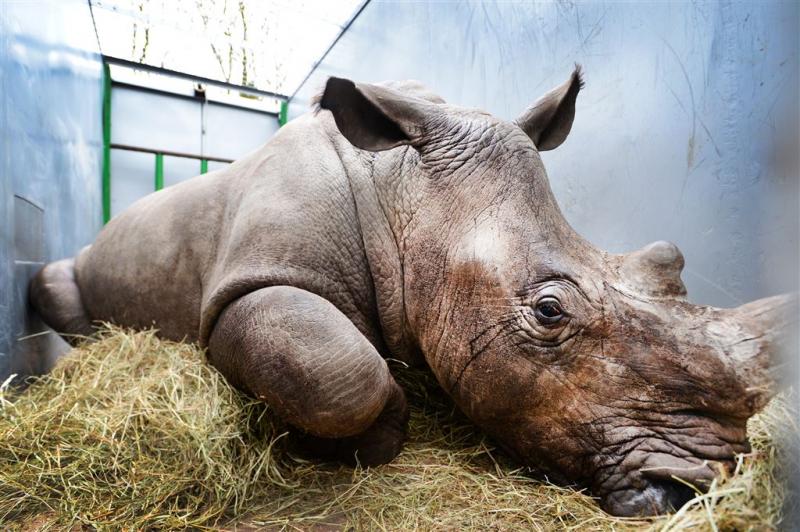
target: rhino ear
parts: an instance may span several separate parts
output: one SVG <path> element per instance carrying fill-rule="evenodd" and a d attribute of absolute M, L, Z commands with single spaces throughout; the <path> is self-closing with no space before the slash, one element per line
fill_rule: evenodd
<path fill-rule="evenodd" d="M 431 104 L 415 98 L 406 96 L 389 88 L 375 85 L 356 83 L 347 79 L 331 77 L 327 82 L 324 90 L 318 100 L 319 108 L 331 111 L 340 132 L 356 147 L 372 151 L 387 150 L 398 146 L 414 144 L 421 138 L 425 117 L 430 111 Z"/>
<path fill-rule="evenodd" d="M 566 139 L 571 129 L 575 113 L 575 104 L 578 93 L 583 86 L 581 67 L 577 64 L 569 79 L 543 96 L 524 112 L 515 122 L 531 139 L 539 151 L 546 151 L 556 148 Z"/>

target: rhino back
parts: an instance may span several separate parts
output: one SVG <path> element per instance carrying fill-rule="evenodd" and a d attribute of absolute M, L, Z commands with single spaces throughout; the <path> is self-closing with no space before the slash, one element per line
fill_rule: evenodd
<path fill-rule="evenodd" d="M 305 289 L 326 298 L 343 311 L 371 340 L 379 342 L 373 291 L 348 177 L 323 124 L 310 114 L 287 125 L 263 147 L 221 171 L 195 178 L 143 198 L 109 223 L 92 246 L 79 255 L 76 271 L 83 302 L 90 317 L 137 328 L 156 326 L 164 337 L 205 343 L 217 317 L 227 304 L 247 293 L 270 285 L 289 285 Z"/>

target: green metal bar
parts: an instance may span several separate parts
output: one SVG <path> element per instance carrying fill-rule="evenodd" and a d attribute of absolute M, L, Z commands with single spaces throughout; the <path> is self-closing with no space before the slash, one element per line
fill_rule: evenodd
<path fill-rule="evenodd" d="M 287 123 L 288 107 L 288 103 L 286 100 L 282 100 L 280 105 L 279 118 L 278 116 L 279 126 L 283 126 Z"/>
<path fill-rule="evenodd" d="M 205 175 L 208 171 L 208 160 L 206 159 L 201 159 L 200 164 L 200 173 Z"/>
<path fill-rule="evenodd" d="M 163 166 L 163 153 L 156 153 L 155 158 L 155 190 L 157 191 L 163 189 L 164 185 Z"/>
<path fill-rule="evenodd" d="M 102 214 L 103 224 L 107 224 L 111 217 L 111 125 L 111 79 L 109 65 L 104 62 L 103 75 L 103 105 L 102 110 L 103 132 L 102 191 Z"/>

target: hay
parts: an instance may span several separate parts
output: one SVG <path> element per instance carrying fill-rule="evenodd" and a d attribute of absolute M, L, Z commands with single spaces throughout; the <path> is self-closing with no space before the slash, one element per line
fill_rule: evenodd
<path fill-rule="evenodd" d="M 624 520 L 606 516 L 587 495 L 536 480 L 495 453 L 493 446 L 458 413 L 426 372 L 393 367 L 412 404 L 409 440 L 403 452 L 389 465 L 366 470 L 309 462 L 294 454 L 284 425 L 271 417 L 266 408 L 231 389 L 193 346 L 159 340 L 153 333 L 107 329 L 96 342 L 88 342 L 60 361 L 54 372 L 33 382 L 25 392 L 13 397 L 7 386 L 0 394 L 0 522 L 3 528 L 38 529 L 88 526 L 101 529 L 252 527 L 309 529 L 313 526 L 364 529 L 598 530 L 615 529 L 745 529 L 774 527 L 780 522 L 784 488 L 777 475 L 778 451 L 773 435 L 779 426 L 796 428 L 783 400 L 776 400 L 750 424 L 754 453 L 740 457 L 737 474 L 717 482 L 710 493 L 697 498 L 673 515 L 651 520 Z"/>

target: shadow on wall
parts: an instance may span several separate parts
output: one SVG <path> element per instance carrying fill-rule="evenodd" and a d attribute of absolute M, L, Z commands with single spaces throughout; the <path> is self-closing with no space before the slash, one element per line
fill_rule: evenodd
<path fill-rule="evenodd" d="M 87 1 L 66 0 L 58 2 L 0 3 L 0 73 L 2 105 L 0 115 L 0 143 L 2 151 L 0 178 L 0 383 L 13 373 L 22 376 L 46 371 L 66 344 L 53 334 L 39 334 L 45 328 L 27 309 L 27 284 L 31 276 L 46 262 L 72 255 L 91 241 L 101 226 L 100 182 L 101 178 L 101 145 L 102 66 Z"/>

